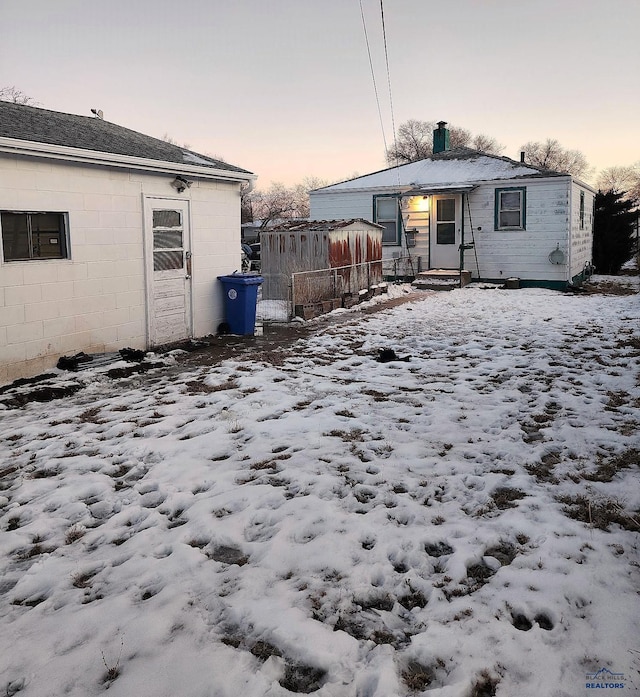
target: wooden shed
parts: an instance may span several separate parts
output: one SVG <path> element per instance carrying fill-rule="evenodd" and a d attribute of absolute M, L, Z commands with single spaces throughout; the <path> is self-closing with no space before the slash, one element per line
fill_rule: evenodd
<path fill-rule="evenodd" d="M 263 295 L 264 299 L 289 299 L 293 291 L 293 304 L 324 301 L 357 295 L 368 291 L 382 283 L 382 226 L 360 219 L 345 220 L 289 221 L 269 228 L 261 233 L 261 274 L 264 278 Z"/>

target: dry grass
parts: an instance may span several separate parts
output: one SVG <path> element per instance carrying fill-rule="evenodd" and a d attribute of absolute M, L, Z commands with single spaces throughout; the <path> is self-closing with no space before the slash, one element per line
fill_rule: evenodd
<path fill-rule="evenodd" d="M 226 382 L 215 385 L 209 385 L 201 381 L 193 380 L 185 383 L 188 393 L 192 395 L 201 394 L 209 394 L 226 390 L 235 389 L 239 387 L 237 380 L 233 378 L 229 378 Z"/>
<path fill-rule="evenodd" d="M 616 281 L 601 281 L 599 282 L 590 282 L 584 285 L 584 291 L 589 294 L 602 294 L 622 296 L 634 295 L 638 293 L 637 289 L 632 286 L 615 282 Z"/>
<path fill-rule="evenodd" d="M 69 545 L 76 541 L 80 539 L 85 535 L 86 531 L 86 527 L 75 524 L 68 528 L 65 534 L 65 544 Z"/>
<path fill-rule="evenodd" d="M 611 482 L 616 475 L 622 470 L 628 469 L 634 466 L 638 467 L 640 464 L 640 450 L 635 448 L 631 448 L 610 459 L 606 459 L 600 458 L 598 466 L 594 472 L 583 474 L 582 478 L 589 481 L 600 482 Z"/>
<path fill-rule="evenodd" d="M 94 407 L 88 409 L 83 412 L 78 416 L 78 420 L 84 423 L 93 423 L 97 424 L 102 422 L 96 417 L 100 411 L 100 407 Z"/>
<path fill-rule="evenodd" d="M 83 589 L 91 587 L 92 583 L 91 579 L 94 577 L 97 572 L 94 570 L 92 571 L 78 572 L 72 576 L 72 585 L 76 588 Z"/>
<path fill-rule="evenodd" d="M 349 431 L 335 429 L 323 435 L 338 437 L 346 442 L 363 442 L 365 439 L 365 435 L 363 430 L 358 428 L 354 428 Z"/>
<path fill-rule="evenodd" d="M 103 651 L 101 651 L 102 660 L 106 669 L 106 672 L 103 677 L 103 683 L 112 683 L 120 674 L 120 663 L 122 655 L 124 641 L 122 638 L 121 642 L 120 651 L 117 660 L 113 663 L 108 663 Z"/>
<path fill-rule="evenodd" d="M 434 681 L 434 672 L 431 668 L 416 661 L 411 661 L 401 672 L 402 679 L 407 688 L 413 692 L 422 692 Z"/>
<path fill-rule="evenodd" d="M 608 531 L 611 524 L 616 524 L 625 530 L 634 531 L 640 530 L 639 511 L 634 514 L 627 513 L 618 502 L 611 499 L 595 501 L 584 495 L 569 496 L 565 495 L 556 498 L 560 503 L 564 504 L 564 513 L 569 517 L 604 531 Z"/>
<path fill-rule="evenodd" d="M 487 670 L 483 670 L 476 679 L 473 685 L 470 693 L 470 697 L 495 697 L 497 687 L 500 681 L 499 678 L 493 677 Z"/>
<path fill-rule="evenodd" d="M 561 462 L 561 455 L 557 452 L 550 452 L 543 456 L 538 463 L 529 464 L 524 466 L 528 473 L 536 477 L 539 482 L 557 483 L 557 479 L 554 475 L 555 466 Z"/>
<path fill-rule="evenodd" d="M 515 507 L 514 501 L 516 501 L 526 497 L 527 495 L 523 490 L 506 487 L 499 487 L 490 495 L 496 507 L 500 510 L 504 510 Z"/>

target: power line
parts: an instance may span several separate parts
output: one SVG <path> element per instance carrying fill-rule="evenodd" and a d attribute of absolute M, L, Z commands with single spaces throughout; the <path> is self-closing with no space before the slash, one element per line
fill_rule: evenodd
<path fill-rule="evenodd" d="M 375 95 L 379 116 L 381 130 L 386 156 L 387 149 L 387 145 L 381 108 L 375 77 L 375 75 L 366 25 L 366 23 L 362 4 L 362 0 L 360 0 L 360 7 L 363 26 L 371 72 Z M 386 50 L 386 43 L 385 45 L 385 52 Z M 395 135 L 395 128 L 394 133 Z"/>
<path fill-rule="evenodd" d="M 394 146 L 394 150 L 396 157 L 396 168 L 398 167 L 397 152 L 397 146 L 395 122 L 393 104 L 390 74 L 388 54 L 384 13 L 383 0 L 380 0 L 380 8 L 382 28 L 385 57 L 387 77 L 391 116 L 393 137 Z M 398 183 L 399 185 L 399 173 L 397 170 Z"/>

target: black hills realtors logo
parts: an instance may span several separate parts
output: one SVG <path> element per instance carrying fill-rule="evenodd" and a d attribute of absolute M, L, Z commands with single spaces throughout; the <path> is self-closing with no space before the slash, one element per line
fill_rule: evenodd
<path fill-rule="evenodd" d="M 624 689 L 624 673 L 615 673 L 605 668 L 600 668 L 598 671 L 586 674 L 586 688 L 615 689 Z"/>

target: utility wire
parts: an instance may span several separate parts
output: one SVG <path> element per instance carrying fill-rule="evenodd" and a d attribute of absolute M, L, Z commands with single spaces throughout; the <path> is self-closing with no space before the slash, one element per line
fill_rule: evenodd
<path fill-rule="evenodd" d="M 383 0 L 380 0 L 380 8 L 383 39 L 386 67 L 388 87 L 393 136 L 394 147 L 394 151 L 396 155 L 396 171 L 398 179 L 398 184 L 400 184 L 399 177 L 397 154 L 397 144 L 395 122 L 393 104 L 391 84 L 389 63 L 384 14 Z"/>
<path fill-rule="evenodd" d="M 376 101 L 378 110 L 383 141 L 386 155 L 387 151 L 387 143 L 385 134 L 384 125 L 379 97 L 375 78 L 375 74 L 372 59 L 366 24 L 362 3 L 362 0 L 360 0 L 360 8 L 364 32 L 370 66 Z M 395 134 L 394 139 L 395 141 Z"/>

